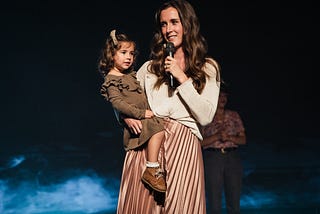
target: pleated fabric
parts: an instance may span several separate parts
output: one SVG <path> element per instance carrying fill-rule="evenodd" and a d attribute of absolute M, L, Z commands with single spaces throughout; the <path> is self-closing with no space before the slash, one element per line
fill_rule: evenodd
<path fill-rule="evenodd" d="M 165 141 L 163 142 L 159 156 L 159 161 L 166 175 L 167 189 L 166 193 L 159 193 L 151 190 L 142 183 L 141 178 L 143 172 L 145 168 L 146 158 L 146 151 L 145 147 L 139 149 L 127 151 L 124 163 L 118 201 L 117 214 L 206 214 L 205 199 L 205 194 L 204 171 L 201 147 L 199 140 L 187 127 L 173 120 L 167 119 L 165 123 Z"/>

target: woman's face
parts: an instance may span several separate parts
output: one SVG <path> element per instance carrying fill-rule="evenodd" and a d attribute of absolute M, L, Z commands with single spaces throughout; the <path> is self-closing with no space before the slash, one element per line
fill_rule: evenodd
<path fill-rule="evenodd" d="M 183 38 L 183 28 L 178 12 L 175 8 L 171 7 L 168 8 L 163 10 L 162 10 L 160 14 L 160 19 L 161 31 L 163 36 L 166 40 L 167 41 L 172 42 L 176 48 L 181 46 Z"/>

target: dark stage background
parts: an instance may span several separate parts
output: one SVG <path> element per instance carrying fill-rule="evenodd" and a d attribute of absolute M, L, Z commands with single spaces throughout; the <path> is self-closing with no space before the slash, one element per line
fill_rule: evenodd
<path fill-rule="evenodd" d="M 0 14 L 1 79 L 0 90 L 1 99 L 0 112 L 0 213 L 6 214 L 13 213 L 115 213 L 119 184 L 124 155 L 121 130 L 115 119 L 111 106 L 98 94 L 102 80 L 97 70 L 97 60 L 102 46 L 110 30 L 114 28 L 129 34 L 137 41 L 140 53 L 137 68 L 147 59 L 153 30 L 153 16 L 161 1 L 141 1 L 11 1 L 1 5 Z M 226 3 L 221 1 L 193 0 L 193 4 L 200 19 L 202 32 L 208 41 L 210 54 L 222 65 L 222 76 L 227 83 L 230 93 L 228 107 L 239 112 L 246 126 L 248 145 L 241 148 L 245 168 L 243 195 L 241 202 L 243 213 L 320 213 L 320 203 L 319 116 L 318 93 L 315 75 L 316 71 L 315 56 L 318 51 L 316 42 L 319 23 L 316 19 L 316 6 L 306 1 L 281 5 L 271 1 Z"/>

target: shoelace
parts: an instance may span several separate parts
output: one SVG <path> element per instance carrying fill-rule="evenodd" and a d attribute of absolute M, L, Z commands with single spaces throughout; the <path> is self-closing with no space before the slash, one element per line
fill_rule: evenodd
<path fill-rule="evenodd" d="M 164 172 L 160 169 L 158 169 L 157 171 L 156 169 L 155 177 L 158 178 L 163 177 L 164 176 Z"/>

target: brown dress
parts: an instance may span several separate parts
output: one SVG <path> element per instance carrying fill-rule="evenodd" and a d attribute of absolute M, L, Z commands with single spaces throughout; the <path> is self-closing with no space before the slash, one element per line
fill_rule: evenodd
<path fill-rule="evenodd" d="M 105 77 L 105 80 L 102 86 L 101 92 L 105 99 L 111 102 L 114 109 L 120 113 L 132 118 L 140 119 L 142 123 L 142 127 L 141 134 L 139 135 L 132 134 L 124 122 L 124 126 L 123 141 L 125 151 L 139 147 L 148 141 L 150 137 L 160 131 L 164 130 L 163 119 L 155 117 L 148 119 L 144 118 L 146 109 L 150 109 L 147 101 L 146 96 L 136 78 L 136 72 L 132 72 L 122 76 L 117 76 L 109 74 Z"/>

